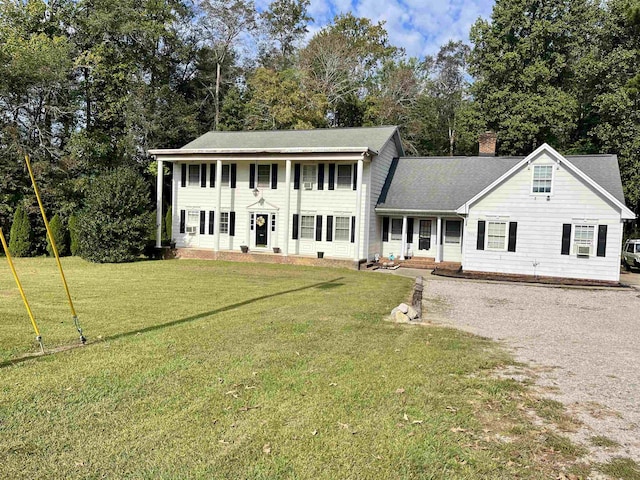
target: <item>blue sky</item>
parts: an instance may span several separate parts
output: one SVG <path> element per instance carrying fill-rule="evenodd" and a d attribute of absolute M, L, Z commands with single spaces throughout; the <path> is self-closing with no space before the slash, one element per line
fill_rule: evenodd
<path fill-rule="evenodd" d="M 315 20 L 310 29 L 310 35 L 331 21 L 336 14 L 350 12 L 359 17 L 367 17 L 376 22 L 384 20 L 392 44 L 404 48 L 409 56 L 421 57 L 438 52 L 439 47 L 450 39 L 468 41 L 468 34 L 470 27 L 478 17 L 489 18 L 495 0 L 311 0 L 309 13 Z M 257 0 L 260 10 L 269 4 L 269 0 Z"/>

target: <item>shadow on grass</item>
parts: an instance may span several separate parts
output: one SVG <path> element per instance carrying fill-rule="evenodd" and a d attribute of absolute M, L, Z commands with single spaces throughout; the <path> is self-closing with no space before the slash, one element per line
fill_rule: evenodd
<path fill-rule="evenodd" d="M 323 289 L 330 289 L 345 285 L 337 281 L 344 279 L 344 277 L 339 277 L 334 279 L 310 285 L 249 299 L 206 312 L 168 322 L 155 325 L 131 331 L 120 333 L 105 337 L 97 341 L 90 342 L 86 345 L 79 344 L 56 348 L 50 350 L 44 354 L 28 354 L 24 356 L 2 362 L 0 362 L 0 369 L 21 363 L 28 360 L 40 358 L 52 355 L 61 351 L 66 351 L 71 349 L 123 338 L 159 330 L 191 322 L 235 309 L 264 300 L 288 294 L 302 291 L 314 288 Z"/>

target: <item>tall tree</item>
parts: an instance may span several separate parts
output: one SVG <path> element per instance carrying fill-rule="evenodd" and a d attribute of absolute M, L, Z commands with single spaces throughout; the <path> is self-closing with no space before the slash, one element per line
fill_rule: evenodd
<path fill-rule="evenodd" d="M 469 70 L 475 78 L 472 90 L 480 114 L 484 117 L 487 127 L 498 132 L 500 152 L 510 154 L 522 154 L 547 141 L 561 149 L 569 145 L 577 125 L 579 102 L 576 96 L 576 64 L 589 48 L 595 31 L 596 7 L 588 0 L 497 0 L 492 13 L 491 21 L 478 20 L 471 30 L 470 38 L 474 44 Z"/>
<path fill-rule="evenodd" d="M 199 23 L 209 43 L 216 65 L 216 76 L 214 92 L 215 115 L 213 129 L 217 131 L 220 121 L 220 92 L 222 76 L 221 69 L 228 57 L 233 53 L 233 49 L 239 37 L 244 33 L 252 33 L 256 28 L 256 12 L 254 2 L 250 0 L 201 0 L 199 6 L 202 11 Z"/>
<path fill-rule="evenodd" d="M 314 20 L 307 12 L 311 0 L 273 0 L 268 7 L 260 16 L 264 28 L 269 38 L 277 44 L 277 51 L 273 51 L 268 47 L 263 47 L 263 65 L 270 67 L 286 68 L 292 65 L 293 61 L 292 57 L 297 44 L 308 31 L 308 23 Z"/>

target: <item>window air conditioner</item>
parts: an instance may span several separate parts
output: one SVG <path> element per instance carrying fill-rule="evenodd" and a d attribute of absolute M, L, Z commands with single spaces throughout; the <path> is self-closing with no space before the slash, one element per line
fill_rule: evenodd
<path fill-rule="evenodd" d="M 313 188 L 313 183 L 311 182 L 304 182 L 303 185 L 304 190 L 312 190 Z"/>
<path fill-rule="evenodd" d="M 591 250 L 591 249 L 590 245 L 577 245 L 577 256 L 583 257 L 587 257 L 590 256 Z"/>
<path fill-rule="evenodd" d="M 197 231 L 197 227 L 193 226 L 189 226 L 186 228 L 186 232 L 190 235 L 195 235 Z"/>

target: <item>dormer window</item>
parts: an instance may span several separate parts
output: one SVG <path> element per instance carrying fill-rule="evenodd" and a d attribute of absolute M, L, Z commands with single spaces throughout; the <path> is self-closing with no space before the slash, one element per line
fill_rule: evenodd
<path fill-rule="evenodd" d="M 532 193 L 535 194 L 547 194 L 551 193 L 553 174 L 553 165 L 534 165 L 533 170 Z"/>

